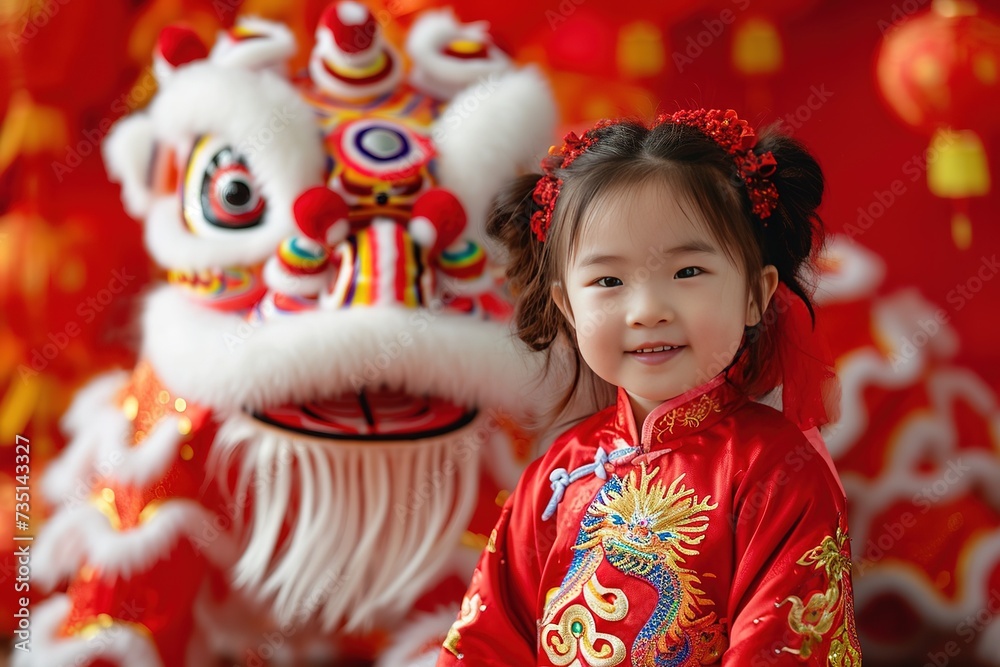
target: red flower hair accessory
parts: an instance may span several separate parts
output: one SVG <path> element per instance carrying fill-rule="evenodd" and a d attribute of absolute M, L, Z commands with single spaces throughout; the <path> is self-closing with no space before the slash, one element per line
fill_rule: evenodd
<path fill-rule="evenodd" d="M 771 151 L 758 155 L 752 151 L 758 141 L 755 133 L 746 120 L 739 119 L 734 110 L 696 109 L 660 115 L 651 127 L 667 122 L 688 126 L 699 130 L 711 138 L 733 158 L 740 176 L 745 183 L 754 214 L 763 220 L 769 217 L 777 206 L 778 190 L 770 179 L 778 165 Z M 539 208 L 531 215 L 530 228 L 541 243 L 545 241 L 551 224 L 557 200 L 563 181 L 555 176 L 556 170 L 567 168 L 599 139 L 596 131 L 621 121 L 614 119 L 604 119 L 580 136 L 570 131 L 565 137 L 563 145 L 558 149 L 551 147 L 548 156 L 541 163 L 543 174 L 533 190 L 532 199 Z"/>
<path fill-rule="evenodd" d="M 541 166 L 543 173 L 533 191 L 533 200 L 539 208 L 532 214 L 530 224 L 531 228 L 539 242 L 544 242 L 551 224 L 556 203 L 563 181 L 555 176 L 556 170 L 568 168 L 576 159 L 598 140 L 597 131 L 619 121 L 609 119 L 599 121 L 596 125 L 579 136 L 572 132 L 565 135 L 563 145 L 557 150 L 555 146 L 550 147 L 548 156 L 542 160 Z"/>
<path fill-rule="evenodd" d="M 757 139 L 754 131 L 745 120 L 739 119 L 735 110 L 697 109 L 680 111 L 659 116 L 655 125 L 665 122 L 670 122 L 695 128 L 707 135 L 733 157 L 739 174 L 746 184 L 753 211 L 762 220 L 769 217 L 777 205 L 778 195 L 777 189 L 770 178 L 775 172 L 777 164 L 771 151 L 758 155 L 753 152 Z"/>

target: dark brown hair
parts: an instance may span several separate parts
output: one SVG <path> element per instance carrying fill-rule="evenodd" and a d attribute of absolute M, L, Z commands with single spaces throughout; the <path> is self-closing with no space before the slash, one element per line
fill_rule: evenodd
<path fill-rule="evenodd" d="M 606 197 L 659 181 L 686 195 L 683 203 L 696 207 L 731 261 L 747 278 L 753 302 L 759 310 L 763 295 L 760 274 L 765 265 L 775 265 L 779 279 L 806 305 L 814 319 L 809 287 L 804 278 L 823 244 L 824 230 L 817 212 L 825 184 L 819 164 L 799 142 L 780 133 L 774 125 L 759 131 L 755 152 L 759 155 L 771 150 L 778 165 L 771 179 L 779 193 L 776 209 L 764 222 L 753 213 L 745 185 L 731 156 L 710 137 L 691 127 L 667 122 L 651 128 L 630 119 L 596 130 L 598 139 L 566 169 L 557 169 L 555 175 L 563 181 L 546 242 L 538 242 L 529 226 L 530 215 L 538 209 L 531 196 L 540 174 L 520 176 L 496 198 L 486 232 L 506 250 L 509 287 L 516 300 L 514 323 L 516 334 L 535 351 L 548 351 L 561 334 L 576 349 L 575 334 L 550 297 L 553 284 L 561 281 L 589 211 Z M 747 329 L 743 353 L 749 357 L 739 384 L 755 398 L 774 388 L 764 378 L 765 364 L 777 348 L 775 319 L 784 308 L 774 308 L 774 298 L 756 326 Z M 579 384 L 583 364 L 577 349 L 573 383 L 558 408 L 565 408 Z"/>

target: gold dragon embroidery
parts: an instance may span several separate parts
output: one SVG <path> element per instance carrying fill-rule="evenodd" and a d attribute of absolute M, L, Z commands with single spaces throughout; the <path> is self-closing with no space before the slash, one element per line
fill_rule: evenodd
<path fill-rule="evenodd" d="M 788 596 L 778 606 L 790 603 L 788 620 L 789 628 L 803 639 L 799 649 L 785 647 L 781 650 L 806 658 L 810 657 L 825 635 L 832 630 L 836 620 L 840 617 L 840 624 L 832 638 L 827 662 L 833 667 L 857 667 L 861 665 L 861 652 L 854 625 L 853 608 L 850 597 L 850 578 L 851 562 L 847 545 L 848 538 L 845 531 L 838 527 L 835 537 L 826 536 L 819 545 L 805 553 L 796 563 L 822 571 L 827 581 L 827 589 L 812 595 L 807 602 L 796 596 Z"/>

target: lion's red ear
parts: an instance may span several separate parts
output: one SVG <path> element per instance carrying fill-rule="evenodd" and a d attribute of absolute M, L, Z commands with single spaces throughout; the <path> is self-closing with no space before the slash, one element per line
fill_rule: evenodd
<path fill-rule="evenodd" d="M 154 53 L 154 68 L 158 80 L 162 80 L 179 67 L 194 61 L 206 59 L 209 54 L 208 47 L 191 27 L 183 24 L 176 24 L 165 27 L 159 35 Z"/>

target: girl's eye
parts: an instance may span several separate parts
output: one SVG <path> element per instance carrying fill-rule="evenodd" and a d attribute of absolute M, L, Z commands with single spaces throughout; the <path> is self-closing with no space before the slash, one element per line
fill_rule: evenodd
<path fill-rule="evenodd" d="M 615 287 L 620 286 L 623 284 L 621 280 L 617 278 L 613 277 L 602 277 L 596 281 L 596 284 L 602 287 Z"/>
<path fill-rule="evenodd" d="M 679 278 L 681 279 L 694 277 L 704 272 L 703 270 L 697 267 L 687 267 L 682 269 L 675 274 L 675 278 Z"/>

